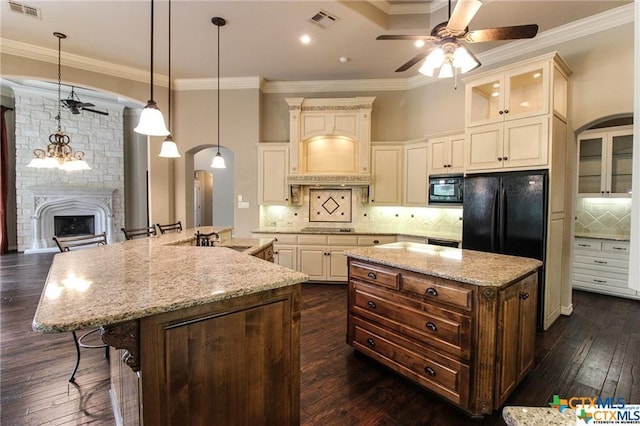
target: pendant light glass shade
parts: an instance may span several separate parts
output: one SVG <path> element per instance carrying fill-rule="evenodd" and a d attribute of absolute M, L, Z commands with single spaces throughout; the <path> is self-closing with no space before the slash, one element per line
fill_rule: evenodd
<path fill-rule="evenodd" d="M 211 166 L 213 168 L 225 169 L 226 165 L 224 159 L 219 151 L 218 151 L 213 160 Z"/>
<path fill-rule="evenodd" d="M 153 90 L 154 86 L 153 77 L 153 68 L 154 24 L 154 1 L 151 0 L 151 31 L 150 38 L 151 42 L 150 51 L 150 98 L 141 113 L 139 122 L 134 131 L 138 133 L 150 136 L 166 136 L 170 133 L 165 124 L 164 118 L 153 97 Z"/>
<path fill-rule="evenodd" d="M 134 131 L 141 134 L 152 136 L 166 136 L 170 134 L 166 127 L 163 115 L 153 100 L 149 100 L 147 104 L 144 108 L 141 113 L 139 122 Z"/>
<path fill-rule="evenodd" d="M 161 147 L 161 151 L 158 157 L 169 158 L 177 158 L 181 157 L 176 144 L 172 138 L 169 134 L 164 141 Z"/>

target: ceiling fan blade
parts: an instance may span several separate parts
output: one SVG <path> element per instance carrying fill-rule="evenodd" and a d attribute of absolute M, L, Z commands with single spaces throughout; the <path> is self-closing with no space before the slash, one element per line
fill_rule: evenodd
<path fill-rule="evenodd" d="M 447 24 L 447 29 L 450 34 L 454 36 L 459 36 L 465 33 L 468 25 L 482 5 L 481 0 L 458 0 L 458 1 L 453 11 Z"/>
<path fill-rule="evenodd" d="M 376 40 L 415 40 L 434 41 L 438 41 L 439 39 L 430 35 L 426 36 L 416 35 L 381 35 L 377 37 L 376 36 Z"/>
<path fill-rule="evenodd" d="M 489 41 L 521 39 L 532 38 L 536 36 L 538 29 L 538 24 L 530 24 L 526 25 L 503 27 L 471 31 L 464 36 L 464 40 L 471 43 L 485 42 Z"/>
<path fill-rule="evenodd" d="M 410 60 L 408 61 L 397 69 L 396 68 L 395 72 L 402 72 L 408 70 L 427 56 L 426 52 L 422 53 L 420 53 Z"/>
<path fill-rule="evenodd" d="M 109 113 L 105 111 L 94 110 L 94 109 L 83 107 L 82 109 L 83 111 L 87 111 L 102 115 L 107 116 L 109 115 Z"/>

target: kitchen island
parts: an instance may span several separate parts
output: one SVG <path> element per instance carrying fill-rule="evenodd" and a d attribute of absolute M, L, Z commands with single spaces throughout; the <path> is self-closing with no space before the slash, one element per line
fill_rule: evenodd
<path fill-rule="evenodd" d="M 103 341 L 111 346 L 111 393 L 117 422 L 128 424 L 247 424 L 260 423 L 267 419 L 275 424 L 297 424 L 299 417 L 299 357 L 300 283 L 308 279 L 305 275 L 246 254 L 264 253 L 273 243 L 269 240 L 255 239 L 238 241 L 231 238 L 230 228 L 203 227 L 164 235 L 56 254 L 33 321 L 33 330 L 41 332 L 62 332 L 100 326 Z M 220 247 L 198 247 L 191 244 L 197 230 L 204 234 L 216 230 L 220 235 Z"/>
<path fill-rule="evenodd" d="M 538 260 L 483 252 L 405 242 L 401 242 L 344 251 L 349 263 L 347 341 L 354 348 L 461 408 L 473 416 L 481 416 L 499 408 L 533 366 L 536 329 L 536 309 L 538 270 L 543 264 Z"/>

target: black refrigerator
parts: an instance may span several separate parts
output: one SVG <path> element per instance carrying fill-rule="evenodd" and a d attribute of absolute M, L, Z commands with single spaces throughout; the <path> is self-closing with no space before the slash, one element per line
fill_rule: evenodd
<path fill-rule="evenodd" d="M 546 170 L 532 171 L 472 175 L 464 178 L 462 248 L 467 249 L 533 258 L 544 261 L 546 252 L 548 175 Z M 538 329 L 542 331 L 544 316 L 544 266 L 539 270 L 537 322 Z"/>

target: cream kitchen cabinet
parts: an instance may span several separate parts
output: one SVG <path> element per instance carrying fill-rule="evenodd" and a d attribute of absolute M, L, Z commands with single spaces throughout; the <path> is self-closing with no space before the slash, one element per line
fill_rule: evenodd
<path fill-rule="evenodd" d="M 307 274 L 312 281 L 336 281 L 343 282 L 347 281 L 348 272 L 347 269 L 347 258 L 343 255 L 344 250 L 357 246 L 358 241 L 358 237 L 354 235 L 331 235 L 327 236 L 323 235 L 298 235 L 298 261 L 299 271 Z"/>
<path fill-rule="evenodd" d="M 466 171 L 511 168 L 529 168 L 544 167 L 548 165 L 548 144 L 549 140 L 548 131 L 548 117 L 543 116 L 525 119 L 515 120 L 504 123 L 491 124 L 475 127 L 468 131 L 467 158 Z"/>
<path fill-rule="evenodd" d="M 404 188 L 403 197 L 405 206 L 426 206 L 428 202 L 428 164 L 430 160 L 429 155 L 429 145 L 425 142 L 419 142 L 417 143 L 409 143 L 404 146 Z"/>
<path fill-rule="evenodd" d="M 581 133 L 578 137 L 578 196 L 587 197 L 631 197 L 632 178 L 633 142 L 633 126 L 620 126 L 608 128 L 589 130 Z"/>
<path fill-rule="evenodd" d="M 574 238 L 573 269 L 572 274 L 574 288 L 611 295 L 640 299 L 638 292 L 629 288 L 628 278 L 629 260 L 629 242 L 584 238 Z"/>
<path fill-rule="evenodd" d="M 379 206 L 400 206 L 402 203 L 403 160 L 403 145 L 380 145 L 372 147 L 371 151 L 372 165 L 372 178 L 373 182 L 370 188 L 369 200 L 372 205 Z"/>
<path fill-rule="evenodd" d="M 274 239 L 274 262 L 279 265 L 295 270 L 297 267 L 297 235 L 278 234 Z"/>
<path fill-rule="evenodd" d="M 465 172 L 487 171 L 520 170 L 550 167 L 550 157 L 552 149 L 560 149 L 552 146 L 555 138 L 559 133 L 555 127 L 566 127 L 567 117 L 568 77 L 571 72 L 567 65 L 557 53 L 548 54 L 475 76 L 465 81 Z M 566 144 L 566 135 L 562 135 L 561 140 L 555 140 L 556 144 Z"/>
<path fill-rule="evenodd" d="M 430 148 L 428 158 L 429 169 L 428 173 L 433 175 L 462 174 L 465 170 L 464 157 L 465 133 L 458 133 L 454 134 L 434 137 L 428 140 Z"/>
<path fill-rule="evenodd" d="M 288 163 L 289 155 L 289 144 L 264 143 L 258 145 L 258 191 L 259 203 L 263 205 L 285 205 L 289 203 L 289 187 L 287 183 L 287 174 L 289 167 Z"/>

